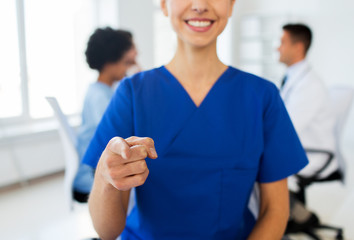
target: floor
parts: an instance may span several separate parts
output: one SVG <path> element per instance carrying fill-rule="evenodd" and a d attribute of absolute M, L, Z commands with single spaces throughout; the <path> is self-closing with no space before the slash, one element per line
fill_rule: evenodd
<path fill-rule="evenodd" d="M 70 212 L 68 207 L 64 204 L 63 189 L 63 174 L 58 174 L 27 185 L 13 189 L 4 190 L 0 191 L 0 239 L 21 240 L 82 240 L 96 236 L 95 232 L 91 224 L 86 204 L 75 204 L 74 211 Z M 348 167 L 348 180 L 346 186 L 339 183 L 333 183 L 319 184 L 311 187 L 308 191 L 308 206 L 319 215 L 323 222 L 343 227 L 346 240 L 354 240 L 354 165 Z M 321 234 L 324 240 L 329 239 L 334 239 L 332 235 L 328 232 L 322 231 Z M 293 240 L 307 240 L 306 236 L 296 235 L 291 236 Z"/>
<path fill-rule="evenodd" d="M 0 239 L 19 240 L 81 240 L 97 236 L 90 221 L 87 205 L 76 203 L 72 212 L 66 204 L 63 194 L 63 174 L 61 174 L 43 179 L 35 183 L 31 183 L 18 189 L 13 189 L 0 193 Z"/>

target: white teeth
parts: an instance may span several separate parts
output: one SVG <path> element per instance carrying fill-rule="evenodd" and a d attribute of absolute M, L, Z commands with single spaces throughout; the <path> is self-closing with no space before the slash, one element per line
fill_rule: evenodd
<path fill-rule="evenodd" d="M 211 25 L 211 21 L 191 21 L 193 20 L 187 22 L 187 23 L 192 26 L 197 27 L 206 27 Z"/>

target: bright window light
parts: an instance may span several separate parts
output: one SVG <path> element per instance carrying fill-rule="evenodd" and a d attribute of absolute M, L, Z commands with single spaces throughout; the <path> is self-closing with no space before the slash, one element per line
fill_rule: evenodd
<path fill-rule="evenodd" d="M 0 0 L 0 28 L 3 34 L 2 33 L 0 48 L 0 114 L 0 118 L 16 117 L 22 114 L 21 82 L 18 44 L 17 22 L 16 15 L 16 1 L 12 0 Z"/>
<path fill-rule="evenodd" d="M 81 99 L 84 91 L 90 80 L 94 78 L 87 66 L 84 54 L 88 38 L 93 31 L 95 26 L 94 1 L 82 0 L 77 0 L 73 1 L 69 0 L 54 1 L 40 0 L 32 0 L 30 1 L 25 1 L 25 20 L 28 78 L 29 104 L 30 114 L 32 118 L 40 118 L 50 116 L 51 112 L 48 104 L 43 97 L 48 96 L 55 96 L 59 101 L 63 109 L 66 114 L 71 114 L 79 112 Z"/>

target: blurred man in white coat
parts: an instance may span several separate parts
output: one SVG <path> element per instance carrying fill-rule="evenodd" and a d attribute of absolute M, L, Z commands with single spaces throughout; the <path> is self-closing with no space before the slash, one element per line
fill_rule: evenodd
<path fill-rule="evenodd" d="M 334 130 L 334 125 L 335 117 L 332 113 L 329 93 L 325 85 L 315 72 L 306 59 L 306 56 L 311 44 L 312 38 L 311 30 L 306 25 L 300 24 L 288 24 L 283 27 L 283 35 L 281 39 L 281 44 L 278 50 L 280 54 L 279 61 L 285 64 L 288 68 L 281 85 L 281 95 L 297 132 L 305 149 L 314 149 L 325 150 L 334 152 L 335 147 Z M 304 169 L 299 172 L 299 176 L 311 176 L 326 164 L 327 155 L 318 153 L 308 153 L 309 163 Z M 327 177 L 338 169 L 338 162 L 334 159 L 330 164 L 320 175 L 321 179 Z"/>
<path fill-rule="evenodd" d="M 334 131 L 335 117 L 332 112 L 329 93 L 325 85 L 313 69 L 306 59 L 306 56 L 311 44 L 312 38 L 312 32 L 308 26 L 301 24 L 288 24 L 283 27 L 283 34 L 281 39 L 281 43 L 278 49 L 279 53 L 279 61 L 283 63 L 287 66 L 286 74 L 281 83 L 280 92 L 297 133 L 305 150 L 313 149 L 334 152 L 335 148 L 335 140 Z M 296 176 L 290 176 L 288 179 L 289 190 L 291 191 L 290 198 L 290 217 L 286 231 L 287 233 L 298 232 L 313 226 L 317 225 L 319 221 L 316 215 L 308 210 L 302 202 L 297 193 L 299 189 Z M 321 153 L 312 153 L 307 150 L 307 155 L 310 163 L 297 174 L 303 177 L 312 177 L 327 164 L 328 155 Z M 335 157 L 325 169 L 319 174 L 319 178 L 326 178 L 337 173 L 339 166 Z"/>

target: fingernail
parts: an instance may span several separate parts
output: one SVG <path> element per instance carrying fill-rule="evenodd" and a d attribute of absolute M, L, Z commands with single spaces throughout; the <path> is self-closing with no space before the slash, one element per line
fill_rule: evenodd
<path fill-rule="evenodd" d="M 152 157 L 157 158 L 157 154 L 155 149 L 154 148 L 150 148 L 150 152 Z"/>
<path fill-rule="evenodd" d="M 125 151 L 124 150 L 121 154 L 121 156 L 124 158 L 122 159 L 127 159 L 127 155 Z"/>

